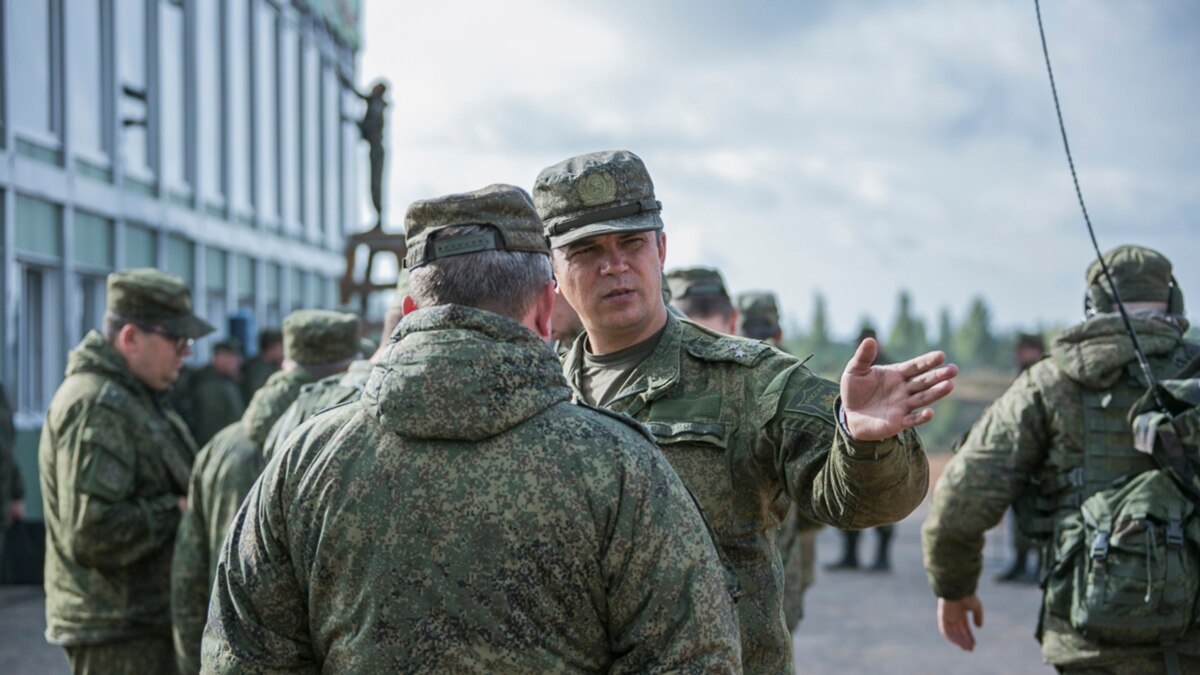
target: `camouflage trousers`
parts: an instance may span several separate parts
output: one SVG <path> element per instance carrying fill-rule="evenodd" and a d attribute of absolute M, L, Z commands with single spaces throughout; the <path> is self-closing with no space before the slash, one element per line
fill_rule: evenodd
<path fill-rule="evenodd" d="M 73 675 L 114 674 L 149 674 L 153 673 L 171 674 L 176 672 L 173 644 L 169 637 L 140 637 L 117 642 L 89 645 L 69 646 L 65 647 L 68 661 Z"/>
<path fill-rule="evenodd" d="M 1102 665 L 1073 667 L 1060 667 L 1059 672 L 1071 675 L 1138 675 L 1164 673 L 1168 673 L 1164 657 L 1160 655 L 1151 655 L 1127 659 L 1112 663 L 1107 663 Z M 1200 659 L 1181 655 L 1179 659 L 1180 673 L 1184 675 L 1195 675 L 1200 674 Z"/>

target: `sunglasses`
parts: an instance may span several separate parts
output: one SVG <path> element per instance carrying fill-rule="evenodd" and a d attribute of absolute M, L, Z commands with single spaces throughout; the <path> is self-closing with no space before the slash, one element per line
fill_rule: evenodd
<path fill-rule="evenodd" d="M 160 336 L 171 342 L 177 353 L 181 353 L 187 348 L 191 347 L 195 343 L 193 339 L 176 335 L 160 327 L 137 323 L 133 324 L 143 332 Z"/>

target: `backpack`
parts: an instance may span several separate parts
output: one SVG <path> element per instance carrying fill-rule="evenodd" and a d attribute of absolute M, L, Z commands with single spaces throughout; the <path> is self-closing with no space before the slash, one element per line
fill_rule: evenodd
<path fill-rule="evenodd" d="M 1126 422 L 1131 425 L 1134 449 L 1152 457 L 1157 468 L 1142 471 L 1085 498 L 1079 509 L 1058 522 L 1052 543 L 1053 561 L 1045 577 L 1047 611 L 1070 622 L 1071 627 L 1092 641 L 1115 645 L 1162 644 L 1170 672 L 1179 672 L 1173 643 L 1198 621 L 1200 588 L 1200 481 L 1195 480 L 1200 461 L 1200 380 L 1194 378 L 1199 360 L 1191 362 L 1176 379 L 1161 382 L 1159 399 L 1166 401 L 1171 416 L 1156 409 L 1150 391 L 1131 407 Z"/>

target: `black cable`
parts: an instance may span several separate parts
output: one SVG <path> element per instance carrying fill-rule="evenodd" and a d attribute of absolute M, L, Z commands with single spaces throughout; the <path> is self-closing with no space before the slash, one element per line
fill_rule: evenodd
<path fill-rule="evenodd" d="M 1040 9 L 1040 0 L 1034 0 L 1040 37 L 1060 130 L 1076 194 L 1094 250 L 1125 326 L 1131 338 L 1139 364 L 1148 386 L 1160 410 L 1170 415 L 1159 393 L 1157 383 L 1125 307 L 1118 294 L 1118 290 L 1098 245 L 1092 224 L 1089 217 L 1079 183 L 1069 144 L 1051 64 Z"/>

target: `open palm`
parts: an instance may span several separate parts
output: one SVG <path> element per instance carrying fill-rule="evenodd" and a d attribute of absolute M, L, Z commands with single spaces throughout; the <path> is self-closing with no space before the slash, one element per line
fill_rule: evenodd
<path fill-rule="evenodd" d="M 843 371 L 840 384 L 842 405 L 846 415 L 846 424 L 852 436 L 859 441 L 878 441 L 895 435 L 906 429 L 930 422 L 934 412 L 927 407 L 950 393 L 953 389 L 952 379 L 959 373 L 956 365 L 945 363 L 945 354 L 939 351 L 930 352 L 898 364 L 872 365 L 879 352 L 878 342 L 872 338 L 864 339 Z"/>

